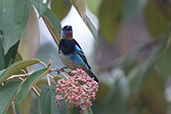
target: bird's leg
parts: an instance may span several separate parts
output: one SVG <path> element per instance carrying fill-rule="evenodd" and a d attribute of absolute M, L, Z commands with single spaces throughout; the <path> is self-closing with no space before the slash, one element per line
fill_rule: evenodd
<path fill-rule="evenodd" d="M 69 68 L 67 67 L 63 67 L 59 69 L 57 69 L 57 73 L 59 74 L 60 72 L 64 72 L 66 70 L 63 70 Z"/>

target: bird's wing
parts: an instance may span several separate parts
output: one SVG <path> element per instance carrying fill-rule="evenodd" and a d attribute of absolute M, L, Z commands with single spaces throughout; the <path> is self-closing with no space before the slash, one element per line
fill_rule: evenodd
<path fill-rule="evenodd" d="M 79 44 L 74 40 L 75 44 L 75 49 L 76 53 L 80 56 L 88 67 L 90 70 L 91 68 L 88 63 L 85 55 Z"/>

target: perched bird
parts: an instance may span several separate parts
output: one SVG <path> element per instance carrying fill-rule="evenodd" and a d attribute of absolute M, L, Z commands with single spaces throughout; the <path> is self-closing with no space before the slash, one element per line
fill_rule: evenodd
<path fill-rule="evenodd" d="M 69 68 L 73 70 L 78 69 L 76 68 L 80 68 L 86 71 L 86 72 L 91 78 L 92 76 L 97 83 L 98 81 L 98 80 L 95 75 L 91 72 L 91 68 L 88 63 L 84 53 L 82 49 L 75 39 L 73 39 L 73 34 L 72 27 L 69 25 L 67 25 L 62 28 L 62 35 L 61 39 L 59 43 L 59 48 L 58 52 L 61 59 L 64 64 L 65 65 Z"/>

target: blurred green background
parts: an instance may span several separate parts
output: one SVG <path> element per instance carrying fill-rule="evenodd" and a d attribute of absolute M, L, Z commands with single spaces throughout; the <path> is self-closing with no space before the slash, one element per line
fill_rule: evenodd
<path fill-rule="evenodd" d="M 62 26 L 68 24 L 73 25 L 74 37 L 80 44 L 87 56 L 89 63 L 92 67 L 93 71 L 100 81 L 100 87 L 95 100 L 93 103 L 92 110 L 94 114 L 171 114 L 171 35 L 171 25 L 171 0 L 50 0 L 32 0 L 31 2 L 29 15 L 22 15 L 29 18 L 25 23 L 25 30 L 22 31 L 23 34 L 20 33 L 12 35 L 21 35 L 21 37 L 16 40 L 9 46 L 4 43 L 3 47 L 7 55 L 16 43 L 20 40 L 18 47 L 18 51 L 23 59 L 29 59 L 35 57 L 46 63 L 50 60 L 53 60 L 52 68 L 59 68 L 64 66 L 60 60 L 57 52 L 59 47 L 57 45 L 60 37 L 61 21 Z M 24 109 L 21 103 L 18 107 L 20 114 L 39 114 L 38 103 L 38 97 L 33 92 L 29 92 L 22 104 L 26 103 Z M 7 4 L 10 4 L 10 0 L 0 0 L 0 7 L 1 11 L 0 16 L 0 30 L 4 27 L 5 24 L 3 24 L 5 15 L 3 13 L 6 9 Z M 36 71 L 42 67 L 42 65 L 35 65 L 27 70 L 32 72 Z M 19 1 L 15 0 L 12 0 L 11 5 L 13 9 L 20 6 Z M 42 85 L 47 85 L 47 81 L 43 78 L 37 85 L 41 91 Z M 76 109 L 68 109 L 67 114 L 74 114 L 79 113 Z M 8 37 L 8 33 L 1 33 L 1 35 L 7 34 L 6 38 L 10 39 L 12 36 Z M 15 12 L 11 12 L 12 18 L 17 19 L 13 13 Z M 11 32 L 16 31 L 10 28 Z M 52 85 L 56 84 L 52 80 Z M 11 113 L 9 108 L 7 113 Z M 51 24 L 48 24 L 47 18 Z M 25 4 L 25 7 L 29 4 Z M 55 114 L 52 111 L 51 114 Z M 22 9 L 23 7 L 18 8 Z"/>

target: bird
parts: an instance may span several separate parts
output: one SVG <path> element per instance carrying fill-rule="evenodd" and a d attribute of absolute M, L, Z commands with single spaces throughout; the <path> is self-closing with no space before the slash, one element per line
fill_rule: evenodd
<path fill-rule="evenodd" d="M 82 49 L 78 43 L 73 37 L 73 32 L 72 27 L 71 25 L 67 25 L 63 27 L 61 33 L 61 38 L 59 42 L 59 46 L 58 51 L 59 56 L 63 63 L 66 67 L 72 70 L 74 70 L 78 68 L 80 68 L 84 70 L 87 74 L 97 82 L 99 82 L 97 78 L 91 70 L 91 68 L 87 61 L 86 57 Z"/>

